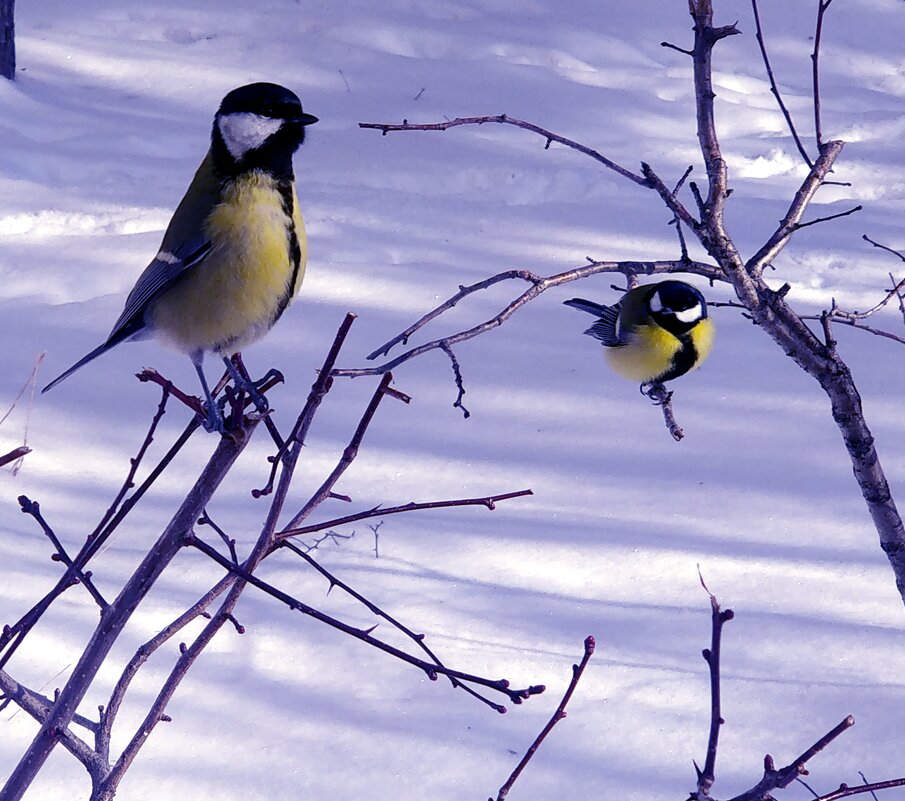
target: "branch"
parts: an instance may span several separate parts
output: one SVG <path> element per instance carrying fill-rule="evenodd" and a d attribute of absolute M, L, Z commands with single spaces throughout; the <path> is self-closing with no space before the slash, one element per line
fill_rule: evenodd
<path fill-rule="evenodd" d="M 776 257 L 799 226 L 802 217 L 807 207 L 841 152 L 844 145 L 843 141 L 831 141 L 824 145 L 817 160 L 795 195 L 787 212 L 774 233 L 764 245 L 744 266 L 750 275 L 759 275 Z"/>
<path fill-rule="evenodd" d="M 567 716 L 565 709 L 595 649 L 595 640 L 593 636 L 587 636 L 584 642 L 584 653 L 580 663 L 572 667 L 573 676 L 563 697 L 553 715 L 529 748 L 508 779 L 500 789 L 497 796 L 496 801 L 504 801 L 515 782 L 555 725 Z"/>
<path fill-rule="evenodd" d="M 710 677 L 711 715 L 709 735 L 704 768 L 698 771 L 698 792 L 700 796 L 708 796 L 715 780 L 715 768 L 720 729 L 724 722 L 721 713 L 721 694 L 720 661 L 722 628 L 725 623 L 733 619 L 734 613 L 729 609 L 722 611 L 716 597 L 709 591 L 699 570 L 699 575 L 702 586 L 708 594 L 711 606 L 711 645 L 709 649 L 704 649 L 702 654 L 708 665 Z"/>
<path fill-rule="evenodd" d="M 615 262 L 593 261 L 587 265 L 547 277 L 541 277 L 527 270 L 513 270 L 504 272 L 470 286 L 460 286 L 459 291 L 404 331 L 374 351 L 368 358 L 372 359 L 385 354 L 397 343 L 406 343 L 412 334 L 469 295 L 505 280 L 520 279 L 532 285 L 495 316 L 469 329 L 420 345 L 381 365 L 372 368 L 334 369 L 331 375 L 349 377 L 381 375 L 403 363 L 424 353 L 458 344 L 498 327 L 523 306 L 548 289 L 604 272 L 618 272 L 627 276 L 685 272 L 700 275 L 711 280 L 726 281 L 725 277 L 716 266 L 696 261 L 667 260 L 645 262 L 631 261 Z"/>
<path fill-rule="evenodd" d="M 769 798 L 769 793 L 776 789 L 781 789 L 786 787 L 806 772 L 806 764 L 815 756 L 854 724 L 853 716 L 848 716 L 798 757 L 786 766 L 776 770 L 773 759 L 769 754 L 764 757 L 764 776 L 759 783 L 749 790 L 729 800 L 731 801 L 764 801 Z"/>
<path fill-rule="evenodd" d="M 21 495 L 18 499 L 22 512 L 29 515 L 36 521 L 52 544 L 56 552 L 51 558 L 56 561 L 62 561 L 70 570 L 74 576 L 86 589 L 102 611 L 107 608 L 108 604 L 91 580 L 91 571 L 83 572 L 73 561 L 54 532 L 41 513 L 39 502 L 29 500 L 25 495 Z"/>
<path fill-rule="evenodd" d="M 812 64 L 813 97 L 814 105 L 815 136 L 818 148 L 822 153 L 824 147 L 821 118 L 820 92 L 819 87 L 819 54 L 824 14 L 833 0 L 818 0 L 818 6 L 814 40 L 814 48 L 811 56 Z"/>
<path fill-rule="evenodd" d="M 392 380 L 392 373 L 386 372 L 374 393 L 349 443 L 344 450 L 340 460 L 337 465 L 321 486 L 298 513 L 290 521 L 287 528 L 295 528 L 303 520 L 328 497 L 332 494 L 333 487 L 357 456 L 358 449 L 384 395 L 391 394 L 387 391 Z"/>
<path fill-rule="evenodd" d="M 389 132 L 402 131 L 444 131 L 450 128 L 466 125 L 481 125 L 487 123 L 496 123 L 512 125 L 541 135 L 546 141 L 547 149 L 553 141 L 589 156 L 611 170 L 641 186 L 648 186 L 647 181 L 642 177 L 622 167 L 596 151 L 575 141 L 559 135 L 534 124 L 501 114 L 494 116 L 479 116 L 458 118 L 440 123 L 424 124 L 411 124 L 405 119 L 402 124 L 368 123 L 359 123 L 359 128 L 380 130 L 384 136 Z"/>
<path fill-rule="evenodd" d="M 54 704 L 52 700 L 41 695 L 18 683 L 4 671 L 0 669 L 0 692 L 8 699 L 14 702 L 37 722 L 42 725 L 49 716 Z M 62 746 L 81 762 L 93 777 L 106 767 L 100 758 L 87 744 L 67 727 L 58 732 Z M 87 728 L 96 730 L 96 723 L 76 714 L 72 720 Z"/>
<path fill-rule="evenodd" d="M 785 119 L 799 152 L 809 168 L 813 168 L 813 164 L 803 145 L 795 127 L 790 114 L 782 98 L 775 80 L 767 52 L 761 26 L 757 0 L 751 0 L 756 29 L 756 37 L 773 94 Z"/>
<path fill-rule="evenodd" d="M 494 511 L 498 502 L 520 497 L 533 495 L 532 490 L 528 489 L 498 495 L 475 498 L 412 503 L 389 507 L 375 506 L 369 510 L 311 525 L 282 530 L 277 536 L 277 541 L 282 541 L 292 537 L 316 532 L 369 518 L 420 510 L 445 508 L 463 506 L 484 506 L 489 510 Z"/>
<path fill-rule="evenodd" d="M 234 583 L 234 576 L 227 576 L 221 580 L 175 620 L 138 648 L 115 685 L 105 709 L 102 708 L 101 720 L 96 739 L 96 749 L 105 759 L 109 759 L 109 752 L 112 727 L 126 693 L 133 679 L 139 670 L 158 649 L 193 620 L 204 614 L 208 606 L 220 595 Z"/>
<path fill-rule="evenodd" d="M 883 781 L 869 784 L 857 785 L 853 787 L 843 784 L 835 791 L 820 796 L 814 801 L 834 801 L 837 799 L 865 793 L 874 793 L 875 791 L 905 786 L 905 778 L 898 778 L 898 779 Z"/>
<path fill-rule="evenodd" d="M 445 668 L 445 666 L 432 650 L 425 642 L 424 634 L 416 633 L 411 629 L 383 610 L 319 564 L 310 554 L 289 541 L 285 541 L 280 544 L 296 554 L 326 578 L 330 584 L 330 590 L 337 586 L 364 606 L 375 615 L 384 619 L 410 639 L 429 656 L 437 667 Z M 447 676 L 454 688 L 460 688 L 498 712 L 505 712 L 505 708 L 489 699 L 466 684 L 460 682 L 452 676 Z M 375 534 L 375 554 L 377 548 L 376 543 L 377 531 L 382 523 L 371 527 Z"/>
<path fill-rule="evenodd" d="M 51 712 L 0 792 L 3 801 L 18 801 L 32 782 L 58 742 L 61 733 L 68 725 L 118 637 L 140 602 L 152 588 L 156 580 L 183 545 L 185 536 L 249 440 L 256 424 L 252 423 L 248 428 L 233 431 L 231 437 L 221 438 L 213 455 L 167 527 L 136 569 L 116 600 L 108 607 L 66 684 L 61 691 Z"/>
<path fill-rule="evenodd" d="M 137 455 L 130 462 L 130 470 L 119 492 L 95 529 L 86 539 L 85 543 L 73 559 L 73 567 L 68 569 L 53 588 L 13 625 L 5 627 L 0 635 L 0 669 L 7 663 L 28 633 L 37 623 L 56 598 L 75 584 L 75 570 L 84 568 L 179 452 L 200 424 L 194 416 L 180 436 L 132 495 L 120 504 L 127 491 L 134 486 L 133 481 L 139 465 L 153 440 L 154 433 L 163 414 L 169 393 L 165 390 L 155 415 Z"/>
<path fill-rule="evenodd" d="M 298 611 L 366 643 L 422 670 L 431 680 L 435 680 L 439 674 L 483 686 L 507 696 L 513 703 L 518 704 L 534 695 L 542 693 L 545 688 L 541 685 L 531 686 L 525 689 L 511 690 L 507 679 L 494 680 L 450 669 L 426 662 L 372 636 L 370 631 L 359 629 L 321 612 L 257 577 L 241 566 L 234 565 L 229 560 L 203 541 L 192 535 L 188 543 L 206 555 L 226 570 L 285 604 L 291 609 Z M 505 706 L 499 710 L 505 712 Z"/>
<path fill-rule="evenodd" d="M 252 490 L 252 497 L 259 498 L 272 492 L 277 470 L 294 444 L 304 444 L 309 429 L 315 413 L 321 402 L 332 386 L 332 371 L 339 353 L 357 316 L 348 311 L 339 327 L 327 355 L 314 383 L 311 388 L 305 404 L 288 437 L 275 455 L 270 458 L 272 466 L 268 481 L 264 488 Z"/>
<path fill-rule="evenodd" d="M 665 389 L 664 383 L 654 382 L 648 385 L 642 385 L 641 390 L 646 397 L 650 398 L 653 403 L 661 409 L 667 429 L 675 441 L 681 441 L 684 437 L 684 431 L 678 424 L 674 415 L 671 400 L 674 393 Z"/>

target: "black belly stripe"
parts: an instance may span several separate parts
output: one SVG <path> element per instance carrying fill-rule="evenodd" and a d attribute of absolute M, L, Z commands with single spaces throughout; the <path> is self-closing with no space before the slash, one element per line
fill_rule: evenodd
<path fill-rule="evenodd" d="M 662 382 L 674 379 L 686 373 L 696 365 L 698 360 L 698 353 L 690 335 L 686 334 L 679 337 L 681 344 L 680 348 L 673 357 L 669 368 L 655 380 Z"/>
<path fill-rule="evenodd" d="M 293 186 L 291 181 L 279 181 L 277 188 L 281 198 L 282 208 L 287 220 L 288 252 L 292 268 L 291 276 L 284 293 L 278 302 L 273 318 L 273 324 L 280 318 L 293 298 L 301 262 L 301 250 L 294 220 L 294 209 Z"/>

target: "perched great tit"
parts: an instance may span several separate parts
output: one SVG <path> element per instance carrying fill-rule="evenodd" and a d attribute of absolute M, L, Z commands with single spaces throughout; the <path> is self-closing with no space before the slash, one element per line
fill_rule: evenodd
<path fill-rule="evenodd" d="M 255 83 L 235 89 L 225 96 L 214 118 L 210 148 L 168 226 L 157 254 L 137 280 L 107 340 L 43 388 L 44 393 L 89 362 L 121 342 L 155 336 L 188 355 L 196 368 L 207 400 L 206 429 L 223 431 L 223 416 L 211 396 L 202 366 L 206 351 L 222 356 L 235 381 L 240 378 L 228 357 L 266 334 L 286 309 L 301 285 L 307 258 L 306 235 L 296 193 L 292 157 L 305 138 L 305 127 L 319 120 L 303 110 L 299 98 L 286 88 L 272 83 Z M 258 409 L 267 403 L 257 395 Z"/>
<path fill-rule="evenodd" d="M 637 287 L 628 291 L 616 305 L 608 306 L 577 298 L 565 301 L 566 305 L 600 317 L 585 333 L 600 340 L 605 347 L 605 354 L 612 369 L 623 377 L 640 382 L 644 385 L 672 380 L 698 367 L 710 352 L 715 333 L 713 322 L 708 316 L 705 299 L 695 287 L 677 280 L 664 281 Z"/>

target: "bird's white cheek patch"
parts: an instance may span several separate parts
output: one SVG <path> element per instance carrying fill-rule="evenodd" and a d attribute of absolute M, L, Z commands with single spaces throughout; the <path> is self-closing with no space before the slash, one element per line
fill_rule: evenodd
<path fill-rule="evenodd" d="M 224 142 L 228 150 L 234 159 L 238 161 L 248 152 L 257 148 L 264 144 L 268 138 L 277 132 L 283 124 L 282 120 L 246 112 L 237 112 L 220 116 L 218 120 L 218 126 Z"/>
<path fill-rule="evenodd" d="M 692 323 L 700 319 L 701 319 L 703 312 L 700 302 L 693 307 L 682 311 L 675 312 L 675 317 L 681 322 L 687 324 Z"/>

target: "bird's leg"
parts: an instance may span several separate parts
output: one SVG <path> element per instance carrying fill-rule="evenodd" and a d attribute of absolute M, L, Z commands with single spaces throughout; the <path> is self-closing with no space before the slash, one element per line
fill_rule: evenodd
<path fill-rule="evenodd" d="M 223 435 L 225 429 L 225 425 L 223 417 L 218 405 L 214 400 L 209 388 L 203 369 L 203 351 L 196 351 L 189 355 L 199 377 L 206 400 L 205 406 L 206 410 L 206 417 L 202 421 L 202 425 L 205 430 L 209 432 L 216 431 Z"/>
<path fill-rule="evenodd" d="M 653 381 L 640 384 L 639 390 L 640 392 L 651 400 L 655 406 L 660 406 L 669 403 L 673 393 L 667 390 L 662 382 L 658 381 Z"/>
<path fill-rule="evenodd" d="M 245 391 L 249 396 L 253 402 L 258 413 L 264 416 L 269 410 L 269 403 L 264 395 L 259 391 L 259 387 L 273 375 L 276 371 L 271 370 L 261 381 L 254 381 L 246 378 L 232 361 L 230 357 L 224 356 L 223 360 L 236 388 Z"/>

